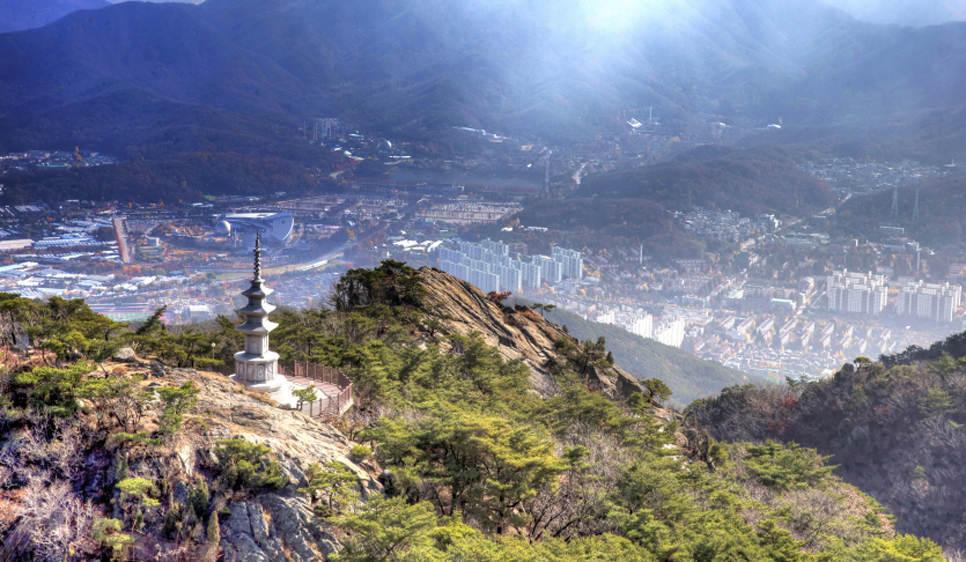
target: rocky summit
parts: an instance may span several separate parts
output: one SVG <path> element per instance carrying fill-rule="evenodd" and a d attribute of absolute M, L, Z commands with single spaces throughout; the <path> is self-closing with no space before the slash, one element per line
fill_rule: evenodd
<path fill-rule="evenodd" d="M 563 361 L 556 342 L 564 340 L 580 347 L 581 342 L 567 333 L 566 329 L 553 323 L 524 306 L 510 307 L 467 282 L 434 268 L 420 268 L 419 273 L 420 281 L 427 291 L 426 310 L 443 320 L 454 331 L 465 336 L 479 333 L 488 344 L 498 349 L 504 360 L 522 360 L 530 370 L 533 386 L 544 398 L 558 393 L 559 389 L 548 368 Z M 613 399 L 620 399 L 641 391 L 640 383 L 631 375 L 616 365 L 605 367 L 589 365 L 585 374 L 596 389 Z"/>

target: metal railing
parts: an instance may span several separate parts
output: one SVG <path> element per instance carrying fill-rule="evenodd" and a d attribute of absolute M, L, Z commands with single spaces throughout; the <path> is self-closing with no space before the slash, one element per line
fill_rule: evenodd
<path fill-rule="evenodd" d="M 321 397 L 316 401 L 304 403 L 301 408 L 302 412 L 314 418 L 342 415 L 353 405 L 353 383 L 343 372 L 337 369 L 321 365 L 305 362 L 296 362 L 290 366 L 278 364 L 278 375 L 307 379 L 336 387 L 338 392 L 327 391 L 324 387 L 317 386 L 316 391 Z M 205 367 L 206 370 L 223 374 L 229 376 L 235 373 L 235 366 L 233 362 L 225 365 Z"/>
<path fill-rule="evenodd" d="M 291 372 L 293 376 L 317 381 L 337 388 L 338 392 L 331 395 L 323 387 L 316 387 L 317 392 L 323 396 L 319 399 L 313 402 L 303 404 L 301 411 L 312 418 L 342 415 L 353 405 L 353 383 L 342 371 L 333 368 L 306 362 L 295 362 Z"/>

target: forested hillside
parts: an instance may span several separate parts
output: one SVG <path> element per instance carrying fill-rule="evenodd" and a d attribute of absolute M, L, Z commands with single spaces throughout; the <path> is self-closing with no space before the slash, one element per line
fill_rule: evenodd
<path fill-rule="evenodd" d="M 548 319 L 567 328 L 569 333 L 582 340 L 594 340 L 603 337 L 616 362 L 639 379 L 657 378 L 665 382 L 673 393 L 668 403 L 681 408 L 697 399 L 715 395 L 726 387 L 749 382 L 749 375 L 714 362 L 704 361 L 684 351 L 630 333 L 620 327 L 588 321 L 574 314 L 558 309 L 554 309 L 546 313 Z"/>
<path fill-rule="evenodd" d="M 779 212 L 792 213 L 823 208 L 835 201 L 826 182 L 801 171 L 793 158 L 781 149 L 760 148 L 740 150 L 715 147 L 702 147 L 685 153 L 667 163 L 589 176 L 582 184 L 576 196 L 626 199 L 635 198 L 651 200 L 674 210 L 688 210 L 695 206 L 734 210 L 746 215 L 765 212 Z"/>
<path fill-rule="evenodd" d="M 966 453 L 966 334 L 958 334 L 925 350 L 913 347 L 899 355 L 883 357 L 877 363 L 861 357 L 846 365 L 830 379 L 814 382 L 795 382 L 785 386 L 755 387 L 751 385 L 726 389 L 720 396 L 694 402 L 685 413 L 719 440 L 760 442 L 767 439 L 813 447 L 839 467 L 835 473 L 886 505 L 897 517 L 897 530 L 929 537 L 950 549 L 966 549 L 966 510 L 962 501 L 962 486 L 966 471 L 961 460 Z"/>
<path fill-rule="evenodd" d="M 903 211 L 896 222 L 918 240 L 933 247 L 941 247 L 962 242 L 966 226 L 966 195 L 966 174 L 958 172 L 947 176 L 925 180 L 918 185 L 905 186 L 899 190 L 899 205 Z M 888 191 L 856 197 L 846 203 L 837 213 L 837 220 L 843 231 L 847 228 L 853 233 L 862 233 L 874 239 L 879 236 L 878 227 L 884 221 L 889 220 L 893 193 Z M 917 224 L 912 221 L 912 213 L 918 189 L 920 215 L 928 218 Z"/>
<path fill-rule="evenodd" d="M 0 553 L 13 560 L 188 560 L 232 558 L 360 561 L 377 560 L 580 561 L 619 560 L 942 561 L 939 548 L 930 541 L 893 533 L 891 520 L 877 503 L 840 481 L 813 450 L 775 445 L 721 444 L 659 404 L 668 391 L 656 380 L 616 400 L 595 391 L 590 372 L 605 378 L 612 367 L 603 345 L 562 337 L 553 344 L 553 360 L 544 365 L 557 388 L 549 393 L 534 392 L 530 360 L 505 360 L 506 350 L 487 344 L 483 336 L 461 334 L 428 304 L 438 301 L 413 269 L 387 261 L 378 270 L 351 270 L 333 290 L 333 309 L 280 312 L 273 340 L 285 359 L 308 359 L 346 370 L 356 384 L 356 409 L 330 425 L 282 410 L 216 375 L 201 375 L 189 367 L 219 362 L 206 356 L 213 342 L 224 357 L 240 347 L 231 319 L 175 333 L 160 324 L 160 314 L 134 330 L 94 314 L 81 302 L 58 299 L 39 305 L 9 294 L 1 299 L 6 340 L 32 344 L 25 353 L 12 346 L 0 394 L 1 471 Z M 531 310 L 507 308 L 478 294 L 508 327 L 527 320 L 543 323 Z M 127 345 L 125 365 L 109 359 Z M 159 358 L 145 363 L 130 353 Z"/>

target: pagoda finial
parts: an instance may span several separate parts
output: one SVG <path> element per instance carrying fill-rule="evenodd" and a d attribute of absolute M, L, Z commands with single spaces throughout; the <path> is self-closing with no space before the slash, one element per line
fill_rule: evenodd
<path fill-rule="evenodd" d="M 256 237 L 254 253 L 254 279 L 260 279 L 261 275 L 260 274 L 260 256 L 261 252 L 260 241 L 260 232 L 256 232 Z"/>

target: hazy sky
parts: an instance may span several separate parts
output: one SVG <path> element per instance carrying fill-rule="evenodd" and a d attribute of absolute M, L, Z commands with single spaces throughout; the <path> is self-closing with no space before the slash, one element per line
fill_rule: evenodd
<path fill-rule="evenodd" d="M 893 23 L 920 26 L 936 24 L 952 21 L 966 21 L 966 0 L 824 0 L 825 3 L 838 7 L 860 20 L 878 23 Z M 177 1 L 198 4 L 204 0 L 145 0 L 154 2 Z M 115 3 L 128 0 L 108 0 Z M 645 2 L 651 0 L 631 0 Z"/>
<path fill-rule="evenodd" d="M 155 3 L 166 2 L 183 2 L 188 3 L 199 4 L 204 0 L 141 0 L 139 1 L 157 2 Z M 117 3 L 129 0 L 108 0 L 108 2 Z"/>
<path fill-rule="evenodd" d="M 849 13 L 858 19 L 878 23 L 894 23 L 918 26 L 936 24 L 951 21 L 966 21 L 966 3 L 962 0 L 823 0 L 828 4 L 835 6 Z"/>

